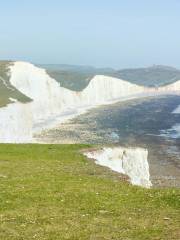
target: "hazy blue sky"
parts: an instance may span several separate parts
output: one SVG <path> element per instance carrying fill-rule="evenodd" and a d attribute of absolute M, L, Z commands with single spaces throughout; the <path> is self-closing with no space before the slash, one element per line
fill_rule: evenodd
<path fill-rule="evenodd" d="M 100 66 L 107 66 L 119 68 L 130 67 L 146 66 L 154 64 L 163 64 L 175 66 L 180 68 L 180 0 L 86 0 L 0 0 L 0 59 L 10 59 L 25 60 L 37 63 L 59 63 L 76 64 Z"/>

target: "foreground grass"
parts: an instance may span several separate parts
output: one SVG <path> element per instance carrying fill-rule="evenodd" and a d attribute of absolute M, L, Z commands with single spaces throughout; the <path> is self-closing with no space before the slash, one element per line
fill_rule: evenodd
<path fill-rule="evenodd" d="M 158 190 L 156 189 L 147 190 L 142 188 L 132 186 L 122 180 L 120 176 L 103 167 L 97 166 L 91 161 L 86 159 L 79 151 L 90 146 L 85 145 L 0 145 L 0 240 L 27 240 L 38 239 L 59 240 L 63 239 L 82 240 L 101 240 L 105 239 L 126 240 L 138 240 L 159 239 L 168 240 L 179 239 L 179 199 L 179 190 L 175 189 Z"/>

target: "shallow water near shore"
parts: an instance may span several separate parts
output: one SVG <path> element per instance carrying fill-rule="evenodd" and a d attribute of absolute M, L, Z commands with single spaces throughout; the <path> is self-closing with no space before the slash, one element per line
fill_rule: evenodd
<path fill-rule="evenodd" d="M 169 134 L 161 134 L 166 132 L 174 126 L 180 123 L 180 114 L 172 114 L 173 110 L 180 104 L 180 96 L 172 96 L 164 97 L 160 96 L 155 98 L 148 98 L 136 100 L 131 100 L 124 102 L 120 102 L 112 105 L 104 106 L 91 110 L 65 123 L 61 124 L 55 128 L 44 132 L 40 135 L 36 136 L 37 140 L 41 142 L 52 143 L 82 143 L 101 144 L 105 145 L 112 144 L 130 147 L 140 147 L 147 148 L 149 153 L 148 159 L 150 167 L 150 173 L 152 182 L 154 186 L 167 187 L 180 187 L 180 142 L 179 135 L 173 131 L 173 135 Z M 175 133 L 177 137 L 173 137 Z"/>

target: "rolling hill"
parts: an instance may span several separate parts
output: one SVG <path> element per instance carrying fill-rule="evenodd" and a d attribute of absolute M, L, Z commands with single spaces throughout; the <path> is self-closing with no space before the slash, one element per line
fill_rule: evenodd
<path fill-rule="evenodd" d="M 104 75 L 114 77 L 128 81 L 135 84 L 146 86 L 160 86 L 175 82 L 180 79 L 180 70 L 172 67 L 157 65 L 145 68 L 140 68 L 128 69 L 116 70 L 109 68 L 96 68 L 85 66 L 58 65 L 54 65 L 48 64 L 50 65 L 40 65 L 40 67 L 45 68 L 50 76 L 60 82 L 62 87 L 68 88 L 75 91 L 80 91 L 84 89 L 89 83 L 92 78 L 96 75 Z"/>

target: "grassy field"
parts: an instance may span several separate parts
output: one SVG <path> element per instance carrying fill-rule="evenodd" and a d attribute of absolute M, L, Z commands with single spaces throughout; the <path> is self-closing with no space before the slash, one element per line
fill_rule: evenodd
<path fill-rule="evenodd" d="M 62 240 L 66 239 L 79 240 L 105 240 L 109 239 L 122 240 L 142 240 L 154 239 L 171 240 L 180 238 L 179 226 L 180 214 L 180 201 L 179 197 L 180 191 L 176 189 L 153 189 L 149 190 L 133 186 L 127 183 L 123 177 L 105 168 L 95 165 L 93 161 L 87 159 L 82 155 L 81 149 L 91 147 L 86 145 L 4 145 L 0 144 L 0 240 L 30 240 L 35 239 Z"/>

